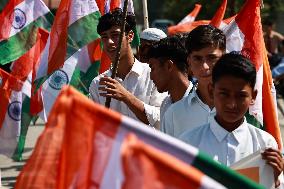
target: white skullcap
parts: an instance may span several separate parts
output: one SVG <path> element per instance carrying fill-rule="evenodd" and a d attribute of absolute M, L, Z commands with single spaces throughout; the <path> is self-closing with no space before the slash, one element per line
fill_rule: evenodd
<path fill-rule="evenodd" d="M 140 33 L 140 38 L 145 40 L 154 41 L 159 41 L 159 40 L 167 37 L 167 36 L 162 30 L 155 28 L 148 28 L 144 30 L 143 30 L 141 34 Z"/>

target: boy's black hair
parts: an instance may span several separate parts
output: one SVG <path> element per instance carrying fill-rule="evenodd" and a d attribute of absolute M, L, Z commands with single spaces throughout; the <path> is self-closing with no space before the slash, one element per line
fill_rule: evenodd
<path fill-rule="evenodd" d="M 161 64 L 167 59 L 172 60 L 180 72 L 184 73 L 188 73 L 187 55 L 187 51 L 184 45 L 184 39 L 185 39 L 184 35 L 173 35 L 175 36 L 170 36 L 160 40 L 160 41 L 154 43 L 151 47 L 148 54 L 149 59 L 151 58 L 155 58 L 159 59 Z"/>
<path fill-rule="evenodd" d="M 221 78 L 224 76 L 231 76 L 235 77 L 240 78 L 247 82 L 252 88 L 253 89 L 255 85 L 256 79 L 256 69 L 255 67 L 250 60 L 243 56 L 243 55 L 233 52 L 234 53 L 229 53 L 224 55 L 218 60 L 213 68 L 212 73 L 212 77 L 213 85 Z"/>
<path fill-rule="evenodd" d="M 107 13 L 104 15 L 100 17 L 99 22 L 97 26 L 97 32 L 100 34 L 105 31 L 109 30 L 111 27 L 116 26 L 121 26 L 123 21 L 123 14 L 122 9 L 118 8 L 117 8 L 111 12 Z M 125 33 L 128 34 L 130 30 L 134 31 L 136 24 L 135 16 L 133 13 L 129 12 L 127 13 L 125 29 Z"/>
<path fill-rule="evenodd" d="M 202 25 L 197 27 L 190 32 L 186 41 L 186 47 L 188 51 L 188 53 L 191 53 L 193 51 L 198 51 L 204 48 L 209 47 L 214 47 L 218 48 L 224 52 L 225 52 L 226 48 L 226 38 L 224 33 L 219 29 L 213 26 L 209 25 Z"/>

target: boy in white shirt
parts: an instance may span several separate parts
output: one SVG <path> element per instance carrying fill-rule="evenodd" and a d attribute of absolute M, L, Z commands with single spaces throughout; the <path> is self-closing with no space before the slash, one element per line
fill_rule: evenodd
<path fill-rule="evenodd" d="M 216 63 L 213 69 L 212 78 L 213 84 L 209 85 L 209 90 L 215 105 L 216 111 L 216 116 L 207 124 L 185 132 L 180 137 L 180 139 L 196 147 L 200 150 L 206 153 L 214 159 L 228 166 L 261 149 L 266 149 L 262 154 L 263 159 L 273 167 L 276 187 L 279 185 L 278 177 L 283 169 L 283 163 L 282 156 L 277 146 L 275 139 L 268 133 L 248 123 L 245 118 L 245 115 L 250 105 L 254 103 L 257 93 L 254 89 L 256 78 L 256 70 L 253 64 L 246 58 L 238 54 L 226 54 Z"/>
<path fill-rule="evenodd" d="M 111 78 L 111 69 L 96 77 L 92 82 L 89 89 L 91 99 L 100 104 L 104 105 L 107 97 L 112 97 L 110 108 L 125 115 L 155 127 L 160 122 L 160 105 L 167 94 L 159 94 L 153 82 L 150 78 L 150 68 L 147 63 L 142 63 L 135 59 L 130 44 L 132 42 L 134 35 L 134 31 L 136 24 L 135 19 L 135 15 L 128 13 L 126 19 L 125 32 L 122 41 L 122 45 L 120 53 L 120 61 L 117 70 L 117 77 L 114 79 Z M 101 37 L 104 46 L 104 50 L 111 60 L 113 62 L 115 58 L 117 48 L 120 34 L 121 33 L 120 26 L 123 20 L 122 9 L 117 9 L 102 16 L 99 20 L 97 30 Z"/>
<path fill-rule="evenodd" d="M 165 38 L 154 44 L 150 49 L 148 53 L 149 61 L 149 65 L 151 69 L 151 73 L 150 75 L 156 86 L 159 93 L 167 92 L 170 94 L 164 99 L 160 108 L 160 120 L 162 121 L 164 114 L 168 108 L 174 103 L 178 101 L 184 97 L 188 95 L 192 88 L 192 83 L 189 81 L 188 76 L 187 51 L 185 48 L 183 40 L 184 40 L 183 36 L 179 35 Z"/>
<path fill-rule="evenodd" d="M 193 75 L 198 81 L 197 87 L 194 87 L 193 91 L 186 97 L 172 105 L 168 109 L 161 122 L 161 131 L 172 136 L 177 137 L 185 130 L 199 126 L 209 122 L 211 118 L 215 115 L 215 111 L 212 99 L 209 97 L 208 86 L 211 81 L 211 72 L 214 65 L 219 58 L 225 53 L 226 45 L 226 37 L 222 31 L 210 25 L 203 25 L 196 28 L 189 33 L 186 43 L 186 47 L 188 51 L 188 60 L 189 68 Z"/>

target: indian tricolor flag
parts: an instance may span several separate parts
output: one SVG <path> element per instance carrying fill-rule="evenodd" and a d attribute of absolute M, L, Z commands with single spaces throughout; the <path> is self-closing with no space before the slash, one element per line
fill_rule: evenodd
<path fill-rule="evenodd" d="M 255 66 L 257 71 L 256 85 L 255 88 L 257 91 L 257 97 L 254 105 L 250 107 L 249 112 L 247 119 L 250 123 L 261 128 L 266 131 L 270 133 L 276 140 L 278 144 L 279 149 L 282 149 L 282 143 L 280 129 L 278 120 L 277 115 L 277 109 L 275 95 L 275 91 L 272 79 L 266 52 L 267 52 L 265 48 L 262 30 L 260 12 L 260 8 L 261 2 L 258 0 L 247 0 L 245 5 L 228 27 L 224 28 L 225 33 L 227 38 L 227 51 L 239 51 L 251 60 Z"/>
<path fill-rule="evenodd" d="M 219 7 L 211 20 L 200 20 L 189 22 L 188 22 L 174 26 L 168 28 L 168 31 L 169 35 L 173 35 L 177 33 L 186 33 L 191 31 L 195 28 L 201 25 L 207 25 L 209 24 L 214 26 L 218 28 L 222 28 L 228 25 L 235 17 L 236 16 L 233 16 L 224 20 L 223 20 L 225 13 L 227 5 L 227 0 L 223 0 L 220 6 Z"/>
<path fill-rule="evenodd" d="M 97 5 L 95 1 L 75 0 L 61 0 L 50 34 L 47 44 L 41 57 L 40 65 L 38 71 L 36 75 L 37 79 L 37 87 L 39 87 L 52 73 L 61 68 L 70 60 L 68 59 L 73 59 L 72 56 L 82 48 L 97 39 L 99 36 L 96 31 L 97 24 L 99 19 L 100 15 Z"/>
<path fill-rule="evenodd" d="M 195 21 L 196 18 L 200 11 L 202 6 L 199 4 L 195 4 L 195 6 L 193 10 L 185 17 L 178 23 L 178 25 L 186 23 L 190 23 L 194 21 Z"/>
<path fill-rule="evenodd" d="M 99 188 L 103 189 L 138 188 L 151 188 L 155 186 L 179 188 L 211 188 L 263 188 L 258 185 L 201 153 L 197 149 L 147 126 L 93 102 L 82 94 L 71 87 L 65 87 L 61 92 L 56 101 L 49 116 L 45 129 L 39 139 L 30 158 L 22 170 L 17 180 L 16 189 L 35 188 L 41 189 L 48 188 Z"/>
<path fill-rule="evenodd" d="M 195 8 L 185 17 L 180 21 L 177 25 L 168 27 L 168 31 L 169 35 L 174 35 L 178 31 L 183 30 L 180 28 L 183 28 L 188 25 L 194 22 L 201 9 L 202 6 L 199 4 L 195 4 Z M 205 23 L 208 24 L 208 22 Z"/>
<path fill-rule="evenodd" d="M 2 24 L 0 30 L 0 64 L 6 64 L 12 62 L 20 57 L 33 47 L 36 41 L 37 29 L 40 27 L 47 29 L 50 28 L 53 17 L 51 13 L 45 4 L 40 0 L 10 0 L 5 6 L 3 10 L 0 14 L 0 23 Z"/>
<path fill-rule="evenodd" d="M 0 69 L 0 145 L 0 154 L 7 155 L 5 156 L 11 157 L 16 148 L 18 140 L 20 133 L 21 120 L 22 98 L 22 91 L 21 93 L 23 83 L 19 80 L 8 73 Z"/>

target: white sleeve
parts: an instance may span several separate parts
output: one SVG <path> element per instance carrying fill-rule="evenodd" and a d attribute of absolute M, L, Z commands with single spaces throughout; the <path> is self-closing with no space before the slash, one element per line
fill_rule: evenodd
<path fill-rule="evenodd" d="M 149 104 L 147 104 L 143 102 L 144 106 L 145 113 L 149 122 L 151 126 L 155 126 L 159 125 L 160 119 L 160 107 L 162 102 L 167 95 L 167 93 L 159 93 L 156 88 L 155 86 L 152 91 L 150 99 Z"/>
<path fill-rule="evenodd" d="M 100 98 L 98 88 L 98 81 L 97 76 L 91 83 L 89 89 L 89 98 L 98 103 L 100 103 Z"/>

